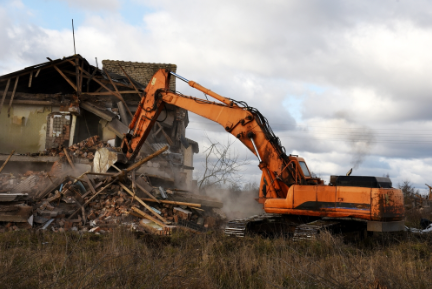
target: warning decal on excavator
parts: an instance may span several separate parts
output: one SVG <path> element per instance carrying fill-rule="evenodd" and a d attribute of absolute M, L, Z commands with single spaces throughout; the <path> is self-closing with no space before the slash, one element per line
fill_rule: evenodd
<path fill-rule="evenodd" d="M 151 84 L 152 85 L 154 85 L 157 79 L 155 78 L 157 77 L 153 77 Z"/>

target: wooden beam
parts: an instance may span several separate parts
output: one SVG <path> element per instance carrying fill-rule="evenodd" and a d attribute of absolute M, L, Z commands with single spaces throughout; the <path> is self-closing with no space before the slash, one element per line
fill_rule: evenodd
<path fill-rule="evenodd" d="M 0 168 L 0 174 L 1 172 L 4 168 L 12 156 L 15 151 L 14 149 L 10 154 L 9 156 Z"/>
<path fill-rule="evenodd" d="M 16 77 L 18 78 L 16 78 L 12 94 L 9 104 L 8 111 L 8 117 L 10 117 L 10 112 L 12 105 L 13 98 L 14 98 L 17 86 L 19 80 L 19 76 Z"/>
<path fill-rule="evenodd" d="M 61 70 L 55 65 L 53 66 L 62 77 L 72 86 L 72 89 L 73 87 L 75 91 L 77 91 L 77 87 L 75 85 Z M 73 65 L 73 62 L 72 63 Z"/>
<path fill-rule="evenodd" d="M 68 153 L 66 148 L 63 148 L 63 152 L 64 152 L 66 156 L 68 161 L 74 172 L 76 172 L 76 169 Z"/>
<path fill-rule="evenodd" d="M 129 85 L 122 83 L 116 83 L 116 86 L 119 87 L 125 87 L 127 88 L 132 89 L 134 88 L 130 85 Z M 69 75 L 75 77 L 76 73 L 68 71 L 64 71 L 65 75 Z M 105 83 L 103 84 L 110 84 L 109 80 L 102 78 L 98 80 Z M 87 75 L 83 75 L 82 77 L 88 80 L 89 79 L 91 78 L 92 80 L 91 74 L 87 72 L 89 74 Z M 85 71 L 84 69 L 83 67 L 83 71 Z M 96 71 L 97 70 L 93 71 L 96 72 Z M 119 92 L 121 92 L 120 90 Z M 134 93 L 136 93 L 135 91 Z M 81 69 L 80 70 L 81 72 Z"/>
<path fill-rule="evenodd" d="M 166 225 L 158 220 L 154 218 L 146 213 L 140 210 L 135 207 L 132 207 L 132 211 L 138 214 L 143 218 L 145 218 L 152 221 L 157 224 L 161 226 L 161 227 L 165 227 Z"/>
<path fill-rule="evenodd" d="M 53 67 L 53 66 L 62 64 L 69 61 L 69 59 L 65 59 L 61 61 L 60 60 L 61 59 L 51 62 L 53 63 L 48 62 L 42 66 L 37 65 L 29 67 L 24 70 L 22 70 L 23 72 L 17 75 L 12 76 L 14 77 L 16 76 L 20 76 L 20 77 L 28 74 L 30 70 L 34 70 L 38 69 L 35 77 L 36 77 L 40 74 L 38 72 L 43 69 L 45 69 Z M 2 78 L 0 81 L 1 82 L 7 81 L 7 78 Z M 58 62 L 55 61 L 60 61 Z M 6 74 L 5 76 L 7 76 Z"/>
<path fill-rule="evenodd" d="M 157 136 L 157 135 L 163 128 L 162 129 L 161 125 L 157 131 L 153 133 L 153 136 Z"/>
<path fill-rule="evenodd" d="M 123 98 L 119 92 L 116 85 L 115 85 L 106 69 L 104 67 L 104 71 L 108 78 L 111 84 L 115 89 L 116 93 L 121 97 L 121 101 L 122 101 L 131 117 L 132 119 L 133 117 L 133 115 L 127 105 Z"/>
<path fill-rule="evenodd" d="M 39 68 L 36 73 L 35 76 L 37 78 L 41 70 L 41 68 Z"/>
<path fill-rule="evenodd" d="M 139 184 L 137 182 L 136 185 L 140 190 L 146 194 L 152 199 L 154 199 L 152 200 L 159 203 L 161 202 L 157 199 L 144 188 Z"/>
<path fill-rule="evenodd" d="M 146 174 L 148 173 L 145 174 L 147 177 L 160 179 L 165 181 L 174 183 L 175 179 L 174 181 L 174 178 L 171 178 L 158 175 L 152 174 Z"/>
<path fill-rule="evenodd" d="M 174 143 L 168 135 L 164 130 L 162 126 L 159 122 L 155 122 L 159 127 L 161 130 L 161 131 L 170 145 L 171 146 L 175 145 L 174 144 Z"/>
<path fill-rule="evenodd" d="M 134 88 L 130 85 L 129 85 L 122 83 L 118 83 L 120 82 L 116 83 L 116 86 L 119 87 L 125 87 L 131 89 L 132 89 Z M 110 84 L 108 80 L 103 78 L 99 80 L 107 84 Z"/>
<path fill-rule="evenodd" d="M 124 101 L 120 94 L 118 94 L 110 89 L 106 86 L 100 81 L 96 78 L 93 78 L 92 80 L 99 84 L 102 87 L 108 91 L 112 93 L 110 94 L 116 96 L 119 100 Z M 78 68 L 88 76 L 90 76 L 90 74 L 86 71 L 82 69 L 81 70 L 81 67 Z M 72 65 L 74 64 L 73 62 L 69 60 L 69 61 Z"/>
<path fill-rule="evenodd" d="M 81 73 L 79 74 L 80 76 L 79 87 L 80 93 L 82 93 L 83 79 L 83 74 L 81 70 Z M 82 70 L 84 70 L 83 68 L 84 66 L 84 61 L 82 61 L 81 66 Z"/>
<path fill-rule="evenodd" d="M 105 180 L 100 182 L 93 187 L 96 189 L 98 189 L 102 184 L 103 186 L 104 182 L 106 179 Z M 91 190 L 86 190 L 88 191 L 84 194 L 82 196 L 83 199 L 93 191 Z"/>
<path fill-rule="evenodd" d="M 116 86 L 112 80 L 112 79 L 109 74 L 105 68 L 103 68 L 103 70 L 107 76 L 108 79 L 110 83 L 113 87 L 118 94 L 118 90 Z"/>
<path fill-rule="evenodd" d="M 112 95 L 112 93 L 110 92 L 89 92 L 84 94 L 88 95 Z M 134 91 L 119 91 L 120 94 L 135 94 L 138 92 Z"/>
<path fill-rule="evenodd" d="M 97 93 L 95 92 L 99 92 L 105 87 L 101 86 L 94 92 Z M 110 95 L 111 95 L 111 94 L 110 93 Z"/>
<path fill-rule="evenodd" d="M 32 84 L 33 72 L 30 72 L 29 80 L 28 87 L 30 88 Z"/>
<path fill-rule="evenodd" d="M 137 88 L 134 84 L 129 76 L 125 71 L 121 65 L 119 63 L 119 66 L 123 72 L 125 76 L 126 76 L 130 83 L 138 94 L 139 94 L 139 92 Z"/>
<path fill-rule="evenodd" d="M 93 175 L 109 176 L 113 176 L 116 174 L 114 173 L 102 173 L 90 172 L 86 172 L 86 174 Z"/>
<path fill-rule="evenodd" d="M 95 75 L 98 69 L 94 69 L 94 70 L 90 77 L 85 77 L 88 79 L 87 82 L 87 92 L 89 92 L 90 82 Z"/>
<path fill-rule="evenodd" d="M 75 67 L 76 81 L 76 85 L 77 89 L 76 89 L 78 97 L 80 96 L 81 92 L 80 88 L 80 84 L 79 79 L 80 81 L 78 66 L 79 68 L 79 59 L 77 58 L 75 58 Z"/>
<path fill-rule="evenodd" d="M 175 205 L 181 206 L 182 205 L 192 207 L 198 207 L 198 208 L 202 207 L 202 205 L 197 203 L 180 202 L 176 201 L 162 200 L 156 200 L 160 203 L 170 204 Z M 140 198 L 144 201 L 151 202 L 156 202 L 155 200 L 147 198 Z"/>
<path fill-rule="evenodd" d="M 118 182 L 123 189 L 128 193 L 137 201 L 142 205 L 154 215 L 158 218 L 163 222 L 166 223 L 167 221 L 167 220 L 158 214 L 149 206 L 139 198 L 123 184 L 124 183 Z"/>
<path fill-rule="evenodd" d="M 0 115 L 1 113 L 1 112 L 3 105 L 7 92 L 9 88 L 10 82 L 10 78 L 9 78 L 7 83 L 6 86 L 5 90 L 4 90 L 2 99 L 0 105 Z"/>
<path fill-rule="evenodd" d="M 87 175 L 86 173 L 84 176 L 84 177 L 86 181 L 88 184 L 88 185 L 93 193 L 94 194 L 96 194 L 96 191 L 91 181 Z"/>
<path fill-rule="evenodd" d="M 152 154 L 137 162 L 132 165 L 126 169 L 124 170 L 127 172 L 129 172 L 135 169 L 137 169 L 141 166 L 146 162 L 152 159 L 161 154 L 170 148 L 168 146 L 164 146 L 164 147 Z"/>

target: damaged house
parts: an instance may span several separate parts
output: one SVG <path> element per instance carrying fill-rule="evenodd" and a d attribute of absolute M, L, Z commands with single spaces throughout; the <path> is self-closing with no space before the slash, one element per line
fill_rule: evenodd
<path fill-rule="evenodd" d="M 59 147 L 69 147 L 97 135 L 101 141 L 106 141 L 112 146 L 119 146 L 123 135 L 128 132 L 128 125 L 137 107 L 147 83 L 158 69 L 165 68 L 175 72 L 176 65 L 168 64 L 142 63 L 104 60 L 102 70 L 89 64 L 87 60 L 79 55 L 75 55 L 61 59 L 53 60 L 26 68 L 0 77 L 0 160 L 0 164 L 6 160 L 11 151 L 15 152 L 6 168 L 10 170 L 47 169 L 60 158 Z M 166 183 L 179 188 L 194 189 L 192 177 L 193 163 L 193 154 L 198 152 L 198 145 L 195 141 L 185 138 L 185 131 L 189 123 L 187 110 L 168 105 L 160 116 L 156 124 L 141 150 L 142 157 L 148 155 L 167 145 L 169 150 L 140 168 L 139 173 L 144 173 L 151 178 L 153 184 Z M 95 156 L 89 153 L 72 156 L 74 163 L 86 170 L 90 170 Z M 170 88 L 175 91 L 175 77 L 170 82 Z"/>

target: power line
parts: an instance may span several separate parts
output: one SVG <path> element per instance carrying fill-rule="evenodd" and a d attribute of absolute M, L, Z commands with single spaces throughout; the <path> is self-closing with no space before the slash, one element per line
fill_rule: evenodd
<path fill-rule="evenodd" d="M 400 132 L 398 133 L 387 133 L 381 132 L 377 133 L 372 130 L 370 132 L 366 132 L 365 133 L 363 129 L 356 129 L 360 131 L 356 132 L 348 132 L 328 131 L 324 131 L 320 130 L 319 132 L 314 131 L 294 130 L 290 130 L 290 133 L 311 133 L 315 134 L 334 135 L 346 135 L 352 137 L 356 137 L 369 136 L 373 135 L 375 137 L 379 136 L 384 137 L 393 137 L 414 136 L 419 137 L 428 136 L 432 136 L 432 130 L 431 133 L 417 133 L 419 134 L 405 133 Z M 220 127 L 221 127 L 221 125 L 217 123 L 201 122 L 194 122 L 197 123 L 207 125 L 214 125 Z M 196 128 L 186 127 L 189 129 L 198 129 L 200 128 Z M 409 130 L 412 131 L 414 130 Z"/>
<path fill-rule="evenodd" d="M 372 132 L 379 131 L 408 131 L 413 132 L 417 131 L 422 132 L 431 132 L 430 136 L 431 134 L 432 136 L 432 129 L 429 131 L 422 129 L 401 129 L 381 128 L 364 128 L 358 127 L 356 128 L 338 127 L 318 126 L 297 126 L 295 131 L 303 132 L 304 130 L 301 129 L 312 128 L 332 129 L 347 130 L 368 130 Z M 215 122 L 199 121 L 194 121 L 190 120 L 189 122 L 191 123 L 195 123 L 209 125 L 215 125 L 219 126 L 221 125 Z M 270 123 L 273 124 L 285 124 L 286 126 L 286 123 Z M 380 134 L 384 134 L 382 133 L 380 132 Z M 424 133 L 420 134 L 423 135 Z"/>
<path fill-rule="evenodd" d="M 374 139 L 372 140 L 368 138 L 369 139 L 363 139 L 361 138 L 353 140 L 347 139 L 343 139 L 321 138 L 315 138 L 312 136 L 298 136 L 303 138 L 303 139 L 307 138 L 311 140 L 311 141 L 318 140 L 336 142 L 344 142 L 353 143 L 358 142 L 379 143 L 383 143 L 400 144 L 404 145 L 405 144 L 413 145 L 420 144 L 432 144 L 432 139 L 428 140 L 423 139 L 417 140 L 405 140 L 401 139 L 395 140 L 384 139 L 380 140 Z M 204 129 L 187 127 L 188 130 L 209 131 Z M 292 136 L 294 135 L 289 135 L 279 134 L 279 136 L 284 137 L 288 136 Z M 223 131 L 222 129 L 221 132 Z"/>

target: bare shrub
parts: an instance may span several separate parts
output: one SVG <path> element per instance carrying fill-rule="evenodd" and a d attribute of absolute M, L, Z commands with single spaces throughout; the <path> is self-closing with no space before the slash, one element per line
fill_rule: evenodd
<path fill-rule="evenodd" d="M 202 175 L 198 179 L 197 183 L 200 190 L 208 186 L 208 188 L 228 184 L 228 185 L 237 184 L 240 182 L 241 176 L 239 172 L 242 166 L 249 164 L 248 158 L 241 160 L 238 155 L 232 147 L 233 142 L 228 140 L 226 144 L 221 144 L 223 143 L 212 141 L 209 137 L 208 139 L 211 144 L 205 151 L 205 161 Z"/>

